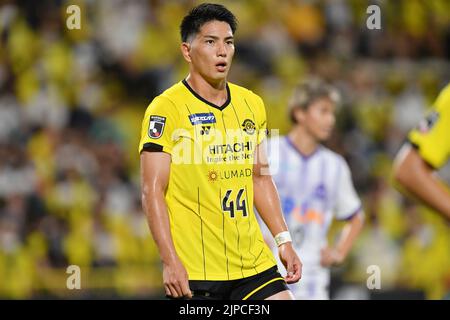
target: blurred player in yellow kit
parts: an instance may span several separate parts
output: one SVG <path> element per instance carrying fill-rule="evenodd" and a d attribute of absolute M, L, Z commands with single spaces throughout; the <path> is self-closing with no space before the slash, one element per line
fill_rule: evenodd
<path fill-rule="evenodd" d="M 408 143 L 403 146 L 396 157 L 394 169 L 394 179 L 408 192 L 422 201 L 432 208 L 439 212 L 450 221 L 450 192 L 448 188 L 439 178 L 435 176 L 434 171 L 442 167 L 448 162 L 450 155 L 450 84 L 446 84 L 448 85 L 442 90 L 434 104 L 434 109 L 418 126 L 409 133 L 408 138 Z"/>
<path fill-rule="evenodd" d="M 202 4 L 191 10 L 181 23 L 182 51 L 183 57 L 189 64 L 189 75 L 154 99 L 145 112 L 139 149 L 141 158 L 142 202 L 153 237 L 158 247 L 163 265 L 163 278 L 166 294 L 169 298 L 217 299 L 293 299 L 292 293 L 288 289 L 286 283 L 296 283 L 300 278 L 302 265 L 292 246 L 292 241 L 282 214 L 278 194 L 270 175 L 263 174 L 262 170 L 267 162 L 262 148 L 266 135 L 266 117 L 264 105 L 260 97 L 245 88 L 226 82 L 234 53 L 234 32 L 237 24 L 234 15 L 223 6 L 212 4 Z M 253 210 L 254 205 L 277 241 L 280 257 L 289 273 L 284 279 L 278 272 L 275 259 L 264 241 Z"/>

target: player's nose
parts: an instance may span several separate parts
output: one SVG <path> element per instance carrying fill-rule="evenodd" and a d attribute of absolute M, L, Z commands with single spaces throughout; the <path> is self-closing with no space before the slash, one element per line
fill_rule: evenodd
<path fill-rule="evenodd" d="M 228 56 L 227 55 L 227 52 L 225 44 L 221 43 L 220 42 L 217 46 L 217 56 L 224 57 Z"/>

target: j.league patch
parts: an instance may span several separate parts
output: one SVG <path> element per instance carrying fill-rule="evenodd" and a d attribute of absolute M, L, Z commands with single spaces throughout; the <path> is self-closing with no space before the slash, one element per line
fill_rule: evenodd
<path fill-rule="evenodd" d="M 164 130 L 166 119 L 165 117 L 153 115 L 151 117 L 150 115 L 150 120 L 148 132 L 149 137 L 155 139 L 159 139 L 162 135 Z"/>

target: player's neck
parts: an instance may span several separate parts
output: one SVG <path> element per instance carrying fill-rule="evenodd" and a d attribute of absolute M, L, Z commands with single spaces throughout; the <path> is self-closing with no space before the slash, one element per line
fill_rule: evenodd
<path fill-rule="evenodd" d="M 186 80 L 190 87 L 199 95 L 204 99 L 216 105 L 220 106 L 224 104 L 228 99 L 226 87 L 226 81 L 225 79 L 219 82 L 215 83 L 211 83 L 199 75 L 194 73 L 190 73 L 186 78 Z"/>
<path fill-rule="evenodd" d="M 288 135 L 288 137 L 291 142 L 295 147 L 303 156 L 307 157 L 311 155 L 316 151 L 319 146 L 319 142 L 313 137 L 301 126 L 297 125 Z"/>

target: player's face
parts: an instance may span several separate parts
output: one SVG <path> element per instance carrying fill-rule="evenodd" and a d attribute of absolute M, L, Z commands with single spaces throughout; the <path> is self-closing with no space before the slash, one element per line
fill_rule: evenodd
<path fill-rule="evenodd" d="M 335 105 L 330 99 L 326 98 L 320 98 L 313 102 L 307 109 L 304 113 L 302 122 L 309 132 L 316 140 L 320 141 L 324 141 L 328 139 L 331 135 L 335 122 Z"/>
<path fill-rule="evenodd" d="M 191 42 L 183 53 L 185 57 L 191 64 L 191 68 L 209 82 L 216 83 L 225 80 L 230 69 L 233 56 L 235 51 L 233 35 L 231 28 L 228 23 L 214 20 L 204 24 Z"/>

